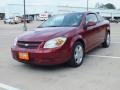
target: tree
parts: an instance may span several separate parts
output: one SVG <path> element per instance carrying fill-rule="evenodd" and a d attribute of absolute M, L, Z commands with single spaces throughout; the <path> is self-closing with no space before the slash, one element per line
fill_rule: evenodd
<path fill-rule="evenodd" d="M 116 8 L 113 4 L 109 3 L 104 5 L 107 9 L 116 9 Z"/>
<path fill-rule="evenodd" d="M 99 8 L 110 9 L 116 9 L 116 8 L 113 4 L 109 3 L 105 4 L 96 3 L 95 8 Z"/>

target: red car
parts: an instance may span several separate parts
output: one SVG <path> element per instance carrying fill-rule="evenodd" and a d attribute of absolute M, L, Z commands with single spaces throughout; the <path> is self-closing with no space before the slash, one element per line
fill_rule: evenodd
<path fill-rule="evenodd" d="M 29 31 L 19 36 L 14 40 L 14 44 L 12 48 L 12 52 L 13 58 L 21 62 L 26 63 L 38 65 L 55 65 L 64 63 L 68 62 L 71 66 L 76 67 L 81 65 L 83 61 L 86 52 L 87 53 L 89 51 L 102 44 L 102 46 L 106 48 L 109 47 L 110 43 L 110 26 L 109 21 L 104 20 L 101 16 L 96 13 L 90 12 L 85 12 L 81 13 L 70 13 L 66 14 L 58 15 L 52 17 L 46 21 L 41 25 L 39 27 L 32 31 Z"/>

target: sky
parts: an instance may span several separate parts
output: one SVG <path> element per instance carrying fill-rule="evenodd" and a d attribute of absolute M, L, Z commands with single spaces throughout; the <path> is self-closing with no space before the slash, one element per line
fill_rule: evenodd
<path fill-rule="evenodd" d="M 74 6 L 85 7 L 86 5 L 87 0 L 26 0 L 26 3 L 32 4 L 45 5 L 65 5 Z M 95 5 L 97 2 L 105 4 L 108 3 L 112 3 L 118 8 L 120 8 L 120 1 L 118 0 L 89 0 L 89 7 L 95 7 Z M 0 7 L 4 7 L 8 4 L 16 3 L 19 4 L 17 3 L 22 4 L 23 2 L 23 0 L 2 0 L 1 4 L 0 2 Z"/>

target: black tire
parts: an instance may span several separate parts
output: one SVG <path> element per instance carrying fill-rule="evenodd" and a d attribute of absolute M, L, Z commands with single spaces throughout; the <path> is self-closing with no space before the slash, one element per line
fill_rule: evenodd
<path fill-rule="evenodd" d="M 27 23 L 30 23 L 30 21 L 27 21 Z"/>
<path fill-rule="evenodd" d="M 80 66 L 83 63 L 84 55 L 85 55 L 85 50 L 84 51 L 83 44 L 81 42 L 77 42 L 74 45 L 72 50 L 72 56 L 68 63 L 71 67 L 77 67 Z M 81 51 L 82 51 L 82 53 L 80 52 L 81 53 L 80 59 L 81 58 L 80 61 L 75 58 L 76 55 L 79 55 L 76 53 L 76 50 L 80 46 L 80 48 L 82 49 Z M 76 56 L 79 57 L 79 56 Z M 76 55 L 75 55 L 76 54 Z M 79 54 L 80 55 L 80 54 Z"/>
<path fill-rule="evenodd" d="M 105 38 L 105 40 L 102 44 L 102 47 L 107 48 L 110 46 L 111 36 L 110 38 L 110 33 L 108 31 Z M 109 41 L 108 42 L 108 40 L 109 40 Z"/>

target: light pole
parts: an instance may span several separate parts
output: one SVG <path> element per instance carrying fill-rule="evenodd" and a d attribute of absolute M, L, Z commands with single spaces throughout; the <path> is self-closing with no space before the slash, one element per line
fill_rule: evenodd
<path fill-rule="evenodd" d="M 24 23 L 24 31 L 27 31 L 26 18 L 26 4 L 25 0 L 24 1 L 24 21 L 23 19 Z"/>
<path fill-rule="evenodd" d="M 87 12 L 89 9 L 89 1 L 87 0 Z"/>

